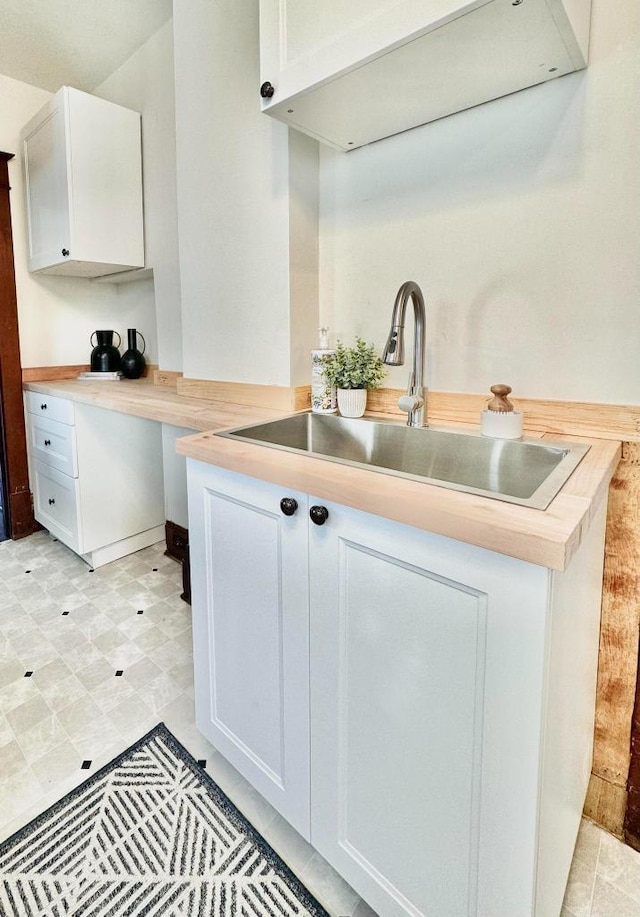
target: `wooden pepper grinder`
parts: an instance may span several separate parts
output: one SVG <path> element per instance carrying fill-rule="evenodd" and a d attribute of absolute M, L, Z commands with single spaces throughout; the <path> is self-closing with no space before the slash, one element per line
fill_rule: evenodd
<path fill-rule="evenodd" d="M 493 395 L 486 408 L 481 414 L 481 435 L 507 439 L 521 439 L 523 430 L 523 416 L 521 412 L 515 410 L 513 405 L 507 396 L 512 392 L 511 386 L 504 384 L 494 384 L 490 389 Z"/>

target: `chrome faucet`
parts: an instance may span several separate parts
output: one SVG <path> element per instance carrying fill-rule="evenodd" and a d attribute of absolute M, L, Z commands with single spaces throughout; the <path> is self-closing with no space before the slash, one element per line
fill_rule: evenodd
<path fill-rule="evenodd" d="M 404 365 L 404 325 L 407 302 L 411 296 L 414 312 L 414 339 L 413 368 L 409 378 L 407 394 L 399 399 L 398 404 L 400 409 L 408 412 L 407 425 L 413 427 L 426 427 L 427 390 L 423 384 L 426 315 L 423 295 L 418 284 L 412 281 L 406 281 L 399 289 L 393 309 L 391 328 L 382 358 L 385 364 L 395 366 Z"/>

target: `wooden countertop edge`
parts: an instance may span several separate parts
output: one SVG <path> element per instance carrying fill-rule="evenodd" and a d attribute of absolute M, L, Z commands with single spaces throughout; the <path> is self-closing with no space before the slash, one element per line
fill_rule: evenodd
<path fill-rule="evenodd" d="M 592 448 L 547 510 L 543 512 L 376 472 L 213 436 L 214 432 L 284 415 L 282 411 L 223 402 L 209 403 L 182 395 L 144 380 L 113 382 L 66 381 L 24 383 L 24 389 L 70 399 L 79 403 L 141 417 L 199 432 L 176 441 L 178 453 L 368 512 L 557 570 L 565 569 L 578 548 L 596 510 L 607 494 L 608 486 L 622 453 L 620 443 L 607 440 L 545 434 L 545 438 L 588 442 Z M 456 423 L 458 430 L 467 425 Z"/>
<path fill-rule="evenodd" d="M 564 570 L 577 550 L 596 510 L 603 498 L 621 454 L 620 444 L 602 440 L 587 440 L 593 447 L 548 509 L 544 512 L 380 473 L 257 445 L 218 437 L 209 432 L 180 438 L 176 443 L 177 453 L 335 502 L 553 569 Z"/>

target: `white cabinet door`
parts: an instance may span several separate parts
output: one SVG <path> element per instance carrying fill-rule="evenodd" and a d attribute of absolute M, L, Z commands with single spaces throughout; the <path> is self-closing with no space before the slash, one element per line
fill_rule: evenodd
<path fill-rule="evenodd" d="M 263 111 L 320 140 L 345 151 L 574 71 L 586 66 L 591 0 L 527 0 L 523 3 L 502 0 L 364 0 L 316 2 L 312 0 L 260 0 L 261 84 L 270 83 L 274 91 L 261 101 Z"/>
<path fill-rule="evenodd" d="M 65 117 L 62 97 L 58 93 L 51 102 L 44 117 L 36 122 L 24 137 L 23 146 L 26 193 L 29 269 L 34 270 L 43 265 L 58 263 L 65 257 L 62 253 L 70 250 L 70 213 L 66 142 Z"/>
<path fill-rule="evenodd" d="M 309 749 L 308 520 L 305 495 L 188 459 L 189 514 L 197 726 L 212 743 L 305 838 L 309 839 Z M 280 505 L 281 498 L 294 498 L 299 507 L 293 515 L 284 515 Z"/>
<path fill-rule="evenodd" d="M 322 527 L 310 526 L 312 771 L 312 843 L 375 910 L 387 917 L 432 914 L 442 917 L 532 917 L 535 891 L 536 843 L 548 570 L 326 502 L 330 517 Z"/>
<path fill-rule="evenodd" d="M 144 260 L 140 115 L 136 112 L 70 87 L 62 87 L 22 131 L 26 194 L 29 270 L 88 277 L 104 275 L 143 266 Z"/>
<path fill-rule="evenodd" d="M 277 90 L 273 101 L 295 95 L 397 44 L 406 42 L 410 36 L 416 37 L 432 22 L 445 21 L 452 16 L 482 5 L 489 0 L 428 0 L 352 0 L 348 3 L 338 0 L 328 0 L 320 4 L 315 0 L 260 0 L 261 78 L 271 82 Z"/>

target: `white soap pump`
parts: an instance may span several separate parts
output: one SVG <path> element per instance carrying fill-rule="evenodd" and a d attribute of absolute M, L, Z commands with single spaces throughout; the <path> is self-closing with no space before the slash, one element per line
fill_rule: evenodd
<path fill-rule="evenodd" d="M 513 391 L 510 386 L 503 384 L 495 384 L 490 389 L 494 397 L 489 402 L 486 410 L 481 412 L 481 433 L 485 436 L 508 439 L 521 439 L 523 431 L 523 417 L 522 412 L 516 411 L 507 396 Z"/>

